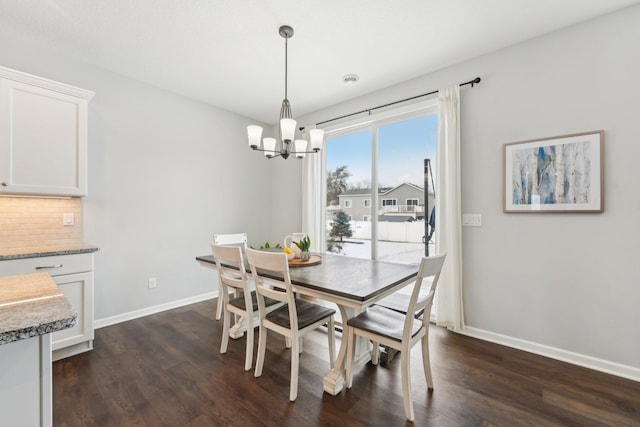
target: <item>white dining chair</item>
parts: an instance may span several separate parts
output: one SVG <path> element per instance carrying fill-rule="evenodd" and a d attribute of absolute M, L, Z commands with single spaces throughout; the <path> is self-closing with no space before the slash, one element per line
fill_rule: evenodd
<path fill-rule="evenodd" d="M 228 245 L 241 247 L 242 249 L 246 249 L 247 245 L 247 233 L 235 233 L 231 234 L 214 234 L 211 244 L 220 245 Z M 220 320 L 222 316 L 223 307 L 222 298 L 222 288 L 219 284 L 218 289 L 218 298 L 216 310 L 216 320 Z"/>
<path fill-rule="evenodd" d="M 258 306 L 256 292 L 249 287 L 241 248 L 236 246 L 227 246 L 211 244 L 212 250 L 219 275 L 219 280 L 222 290 L 221 297 L 223 309 L 223 332 L 220 353 L 225 354 L 228 348 L 231 313 L 238 315 L 246 321 L 246 343 L 245 370 L 250 370 L 252 366 L 254 342 L 254 330 L 259 321 L 258 314 Z M 283 305 L 280 301 L 265 298 L 265 308 L 268 313 Z M 230 298 L 230 294 L 241 294 L 241 296 Z"/>
<path fill-rule="evenodd" d="M 433 383 L 430 365 L 428 336 L 429 328 L 429 315 L 423 315 L 421 319 L 416 319 L 415 313 L 421 309 L 426 313 L 430 312 L 439 277 L 447 253 L 436 256 L 423 257 L 419 269 L 408 304 L 403 314 L 395 310 L 376 305 L 347 321 L 348 328 L 348 348 L 346 370 L 347 388 L 351 388 L 353 380 L 353 363 L 355 343 L 355 337 L 360 336 L 373 342 L 373 359 L 378 350 L 378 345 L 381 344 L 401 352 L 401 370 L 404 405 L 406 418 L 410 421 L 414 420 L 413 404 L 411 399 L 410 352 L 414 345 L 421 341 L 424 373 L 428 389 L 433 389 Z M 423 282 L 429 283 L 429 290 L 425 297 L 419 298 L 420 293 Z M 433 277 L 431 282 L 424 279 Z"/>
<path fill-rule="evenodd" d="M 301 338 L 307 333 L 323 325 L 327 325 L 330 367 L 333 368 L 335 357 L 334 318 L 335 310 L 296 298 L 292 288 L 287 257 L 285 253 L 276 253 L 247 249 L 247 258 L 250 264 L 258 299 L 258 307 L 260 320 L 259 327 L 259 338 L 255 377 L 261 377 L 265 359 L 267 335 L 269 330 L 284 336 L 291 345 L 291 360 L 290 401 L 296 401 L 298 391 L 299 355 L 301 348 Z M 286 305 L 269 313 L 266 309 L 266 298 L 283 301 Z"/>

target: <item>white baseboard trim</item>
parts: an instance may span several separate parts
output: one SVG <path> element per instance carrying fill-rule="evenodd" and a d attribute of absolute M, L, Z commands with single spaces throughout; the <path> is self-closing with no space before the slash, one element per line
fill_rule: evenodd
<path fill-rule="evenodd" d="M 640 368 L 625 365 L 557 348 L 504 335 L 476 328 L 466 326 L 462 329 L 455 332 L 472 337 L 532 353 L 599 371 L 621 377 L 640 382 Z"/>
<path fill-rule="evenodd" d="M 98 329 L 104 327 L 150 315 L 176 308 L 195 303 L 215 298 L 217 297 L 217 291 L 195 296 L 150 307 L 100 319 L 94 320 L 94 329 Z"/>

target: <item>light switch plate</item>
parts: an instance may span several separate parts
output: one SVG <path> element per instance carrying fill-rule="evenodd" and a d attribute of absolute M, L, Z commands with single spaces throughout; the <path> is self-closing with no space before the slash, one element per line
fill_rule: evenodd
<path fill-rule="evenodd" d="M 63 225 L 66 226 L 72 226 L 75 224 L 74 213 L 72 212 L 70 213 L 64 213 L 63 216 Z"/>
<path fill-rule="evenodd" d="M 480 214 L 463 214 L 462 217 L 462 225 L 465 226 L 470 226 L 481 227 L 482 225 L 482 215 Z"/>

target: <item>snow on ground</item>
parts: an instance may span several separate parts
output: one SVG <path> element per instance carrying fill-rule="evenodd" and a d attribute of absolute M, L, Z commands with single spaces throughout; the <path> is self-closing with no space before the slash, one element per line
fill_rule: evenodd
<path fill-rule="evenodd" d="M 378 260 L 385 261 L 409 264 L 410 263 L 419 263 L 425 251 L 423 244 L 419 243 L 391 242 L 385 241 L 378 241 Z M 353 243 L 343 242 L 343 248 L 342 255 L 359 258 L 371 259 L 371 240 L 349 239 Z M 430 242 L 429 251 L 431 255 L 435 253 L 435 248 L 433 242 Z"/>

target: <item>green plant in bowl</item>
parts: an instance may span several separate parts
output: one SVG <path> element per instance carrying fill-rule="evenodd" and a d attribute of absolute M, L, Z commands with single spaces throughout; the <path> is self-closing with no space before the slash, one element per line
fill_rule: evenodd
<path fill-rule="evenodd" d="M 294 241 L 293 243 L 301 250 L 300 259 L 303 261 L 308 261 L 310 258 L 310 254 L 309 250 L 310 250 L 311 241 L 308 235 L 307 235 L 298 242 Z"/>

